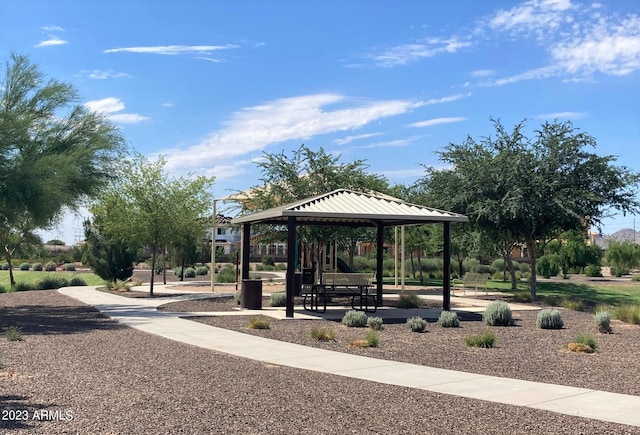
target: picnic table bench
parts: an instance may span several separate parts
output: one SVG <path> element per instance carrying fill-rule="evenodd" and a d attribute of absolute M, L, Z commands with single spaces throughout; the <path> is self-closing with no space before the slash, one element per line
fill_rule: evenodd
<path fill-rule="evenodd" d="M 372 275 L 367 273 L 331 273 L 327 272 L 322 274 L 321 283 L 303 286 L 302 295 L 304 296 L 303 305 L 305 310 L 321 312 L 326 312 L 327 303 L 333 297 L 351 297 L 351 308 L 371 312 L 376 312 L 377 308 L 377 294 L 373 292 Z M 356 297 L 359 303 L 356 305 Z M 306 303 L 309 298 L 309 304 Z"/>
<path fill-rule="evenodd" d="M 452 289 L 459 288 L 463 289 L 463 294 L 466 294 L 466 289 L 474 289 L 477 293 L 479 289 L 484 289 L 487 294 L 488 292 L 487 287 L 487 283 L 489 279 L 489 273 L 475 273 L 467 272 L 463 278 L 461 282 L 458 282 L 461 280 L 453 280 Z"/>

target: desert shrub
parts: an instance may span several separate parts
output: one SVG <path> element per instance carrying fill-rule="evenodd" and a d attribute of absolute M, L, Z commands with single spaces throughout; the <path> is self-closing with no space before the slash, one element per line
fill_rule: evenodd
<path fill-rule="evenodd" d="M 176 276 L 180 276 L 182 272 L 182 267 L 180 266 L 178 266 L 173 269 L 175 277 Z"/>
<path fill-rule="evenodd" d="M 442 327 L 460 327 L 460 321 L 456 313 L 449 311 L 442 311 L 437 321 L 438 325 Z"/>
<path fill-rule="evenodd" d="M 573 342 L 569 343 L 565 347 L 568 351 L 584 353 L 592 353 L 596 350 L 597 346 L 597 342 L 593 336 L 588 334 L 581 334 L 576 336 Z"/>
<path fill-rule="evenodd" d="M 78 277 L 72 277 L 69 281 L 69 286 L 85 286 L 87 285 L 85 281 L 82 278 Z"/>
<path fill-rule="evenodd" d="M 64 271 L 76 271 L 75 264 L 71 263 L 64 263 L 61 268 Z"/>
<path fill-rule="evenodd" d="M 268 318 L 264 317 L 255 317 L 251 319 L 250 320 L 247 325 L 247 328 L 252 329 L 270 329 L 270 323 Z"/>
<path fill-rule="evenodd" d="M 636 304 L 621 304 L 615 308 L 613 315 L 616 319 L 620 320 L 627 323 L 640 324 L 640 305 Z"/>
<path fill-rule="evenodd" d="M 196 275 L 201 276 L 205 276 L 208 274 L 209 270 L 207 266 L 201 266 L 203 265 L 196 267 Z"/>
<path fill-rule="evenodd" d="M 350 345 L 354 347 L 377 347 L 379 344 L 379 335 L 377 331 L 373 330 L 369 330 L 366 334 L 364 339 L 354 340 L 350 342 Z"/>
<path fill-rule="evenodd" d="M 398 308 L 406 309 L 415 308 L 421 308 L 421 301 L 417 293 L 410 291 L 401 291 L 399 295 L 397 304 Z"/>
<path fill-rule="evenodd" d="M 19 281 L 14 284 L 13 289 L 15 291 L 25 291 L 34 290 L 34 285 L 21 281 Z"/>
<path fill-rule="evenodd" d="M 47 276 L 42 279 L 36 283 L 36 289 L 41 290 L 56 289 L 67 286 L 68 283 L 66 279 L 62 277 L 52 276 Z"/>
<path fill-rule="evenodd" d="M 634 275 L 636 276 L 632 276 L 631 280 L 634 282 L 639 282 L 640 280 L 640 275 Z"/>
<path fill-rule="evenodd" d="M 492 331 L 488 330 L 483 333 L 478 335 L 474 335 L 466 337 L 464 341 L 466 345 L 470 347 L 489 348 L 494 348 L 496 340 L 496 335 Z"/>
<path fill-rule="evenodd" d="M 503 258 L 498 258 L 491 263 L 491 267 L 497 272 L 504 272 L 506 268 L 506 266 L 505 262 Z"/>
<path fill-rule="evenodd" d="M 591 264 L 586 266 L 585 271 L 585 275 L 588 277 L 602 277 L 602 269 L 600 265 Z"/>
<path fill-rule="evenodd" d="M 5 333 L 5 338 L 9 341 L 21 341 L 23 340 L 23 336 L 21 328 L 14 326 L 10 326 L 6 328 Z"/>
<path fill-rule="evenodd" d="M 188 267 L 184 269 L 184 277 L 187 278 L 192 278 L 196 277 L 196 270 L 192 267 Z"/>
<path fill-rule="evenodd" d="M 57 267 L 56 263 L 52 262 L 47 262 L 44 267 L 44 270 L 49 272 L 54 271 L 56 271 Z"/>
<path fill-rule="evenodd" d="M 365 327 L 367 324 L 367 316 L 365 312 L 354 310 L 350 310 L 345 313 L 342 319 L 342 323 L 348 327 Z"/>
<path fill-rule="evenodd" d="M 42 263 L 34 263 L 32 266 L 32 270 L 35 271 L 41 271 L 43 270 L 43 266 Z"/>
<path fill-rule="evenodd" d="M 233 296 L 234 301 L 236 304 L 237 305 L 241 305 L 241 291 L 239 290 L 235 292 Z"/>
<path fill-rule="evenodd" d="M 558 306 L 560 303 L 561 299 L 556 295 L 545 295 L 542 300 L 545 305 L 554 306 Z"/>
<path fill-rule="evenodd" d="M 594 316 L 594 320 L 596 324 L 597 328 L 600 333 L 611 333 L 611 325 L 610 327 L 611 319 L 611 314 L 607 311 L 597 311 Z"/>
<path fill-rule="evenodd" d="M 131 286 L 132 285 L 127 282 L 120 280 L 116 280 L 115 282 L 113 281 L 105 281 L 106 285 L 109 290 L 118 291 L 130 291 Z"/>
<path fill-rule="evenodd" d="M 483 321 L 489 325 L 494 326 L 509 326 L 514 324 L 511 310 L 509 306 L 506 302 L 498 300 L 490 303 L 486 308 L 483 317 Z"/>
<path fill-rule="evenodd" d="M 216 282 L 225 283 L 231 283 L 235 282 L 236 278 L 236 274 L 235 267 L 231 265 L 224 265 L 219 271 L 216 275 Z"/>
<path fill-rule="evenodd" d="M 411 331 L 414 332 L 418 332 L 420 333 L 425 332 L 427 325 L 427 321 L 423 319 L 420 317 L 412 317 L 407 319 L 406 324 Z"/>
<path fill-rule="evenodd" d="M 318 328 L 314 327 L 311 331 L 311 339 L 318 341 L 335 341 L 335 333 L 333 330 L 325 328 Z"/>
<path fill-rule="evenodd" d="M 538 312 L 536 322 L 536 326 L 541 329 L 563 329 L 564 323 L 561 314 L 558 310 L 554 309 L 545 309 Z"/>
<path fill-rule="evenodd" d="M 19 268 L 23 271 L 28 271 L 30 268 L 30 266 L 28 262 L 24 262 L 20 264 Z"/>
<path fill-rule="evenodd" d="M 478 264 L 474 266 L 468 271 L 475 273 L 486 273 L 491 275 L 496 272 L 495 271 L 490 265 Z"/>
<path fill-rule="evenodd" d="M 434 274 L 438 272 L 442 273 L 443 267 L 443 260 L 439 258 L 427 258 L 422 261 L 422 268 L 425 272 Z"/>
<path fill-rule="evenodd" d="M 519 268 L 520 266 L 520 272 L 522 273 L 523 277 L 531 272 L 531 266 L 527 263 L 520 263 Z"/>
<path fill-rule="evenodd" d="M 511 301 L 516 302 L 523 303 L 527 303 L 532 301 L 531 295 L 530 293 L 526 291 L 521 291 L 523 292 L 516 292 L 511 299 Z"/>
<path fill-rule="evenodd" d="M 628 268 L 619 266 L 611 266 L 610 271 L 611 275 L 617 277 L 621 277 L 624 275 L 628 275 L 630 272 Z"/>
<path fill-rule="evenodd" d="M 271 294 L 270 299 L 270 305 L 273 307 L 284 307 L 286 304 L 286 292 L 275 292 Z"/>
<path fill-rule="evenodd" d="M 284 263 L 277 263 L 275 266 L 275 270 L 282 271 L 286 270 L 287 269 L 287 265 Z"/>
<path fill-rule="evenodd" d="M 584 310 L 584 306 L 582 301 L 574 299 L 566 298 L 564 298 L 561 302 L 561 306 L 567 309 L 570 309 L 576 311 L 582 311 Z"/>
<path fill-rule="evenodd" d="M 372 270 L 369 266 L 369 261 L 366 257 L 360 256 L 355 256 L 353 260 L 353 269 L 358 272 L 371 272 Z"/>
<path fill-rule="evenodd" d="M 9 270 L 10 266 L 8 262 L 6 262 L 4 263 L 0 266 L 0 268 L 3 270 Z"/>
<path fill-rule="evenodd" d="M 254 268 L 255 271 L 263 271 L 265 270 L 265 266 L 261 264 L 256 264 Z"/>
<path fill-rule="evenodd" d="M 7 293 L 7 289 L 2 285 L 0 285 L 0 294 L 3 293 Z"/>
<path fill-rule="evenodd" d="M 537 262 L 537 270 L 540 275 L 541 276 L 548 279 L 553 276 L 557 276 L 560 271 L 560 257 L 555 254 L 549 254 L 540 257 Z"/>
<path fill-rule="evenodd" d="M 380 317 L 368 317 L 367 322 L 367 326 L 372 329 L 378 331 L 380 331 L 384 329 L 383 319 Z"/>
<path fill-rule="evenodd" d="M 262 264 L 265 266 L 275 266 L 275 263 L 273 257 L 270 255 L 264 255 L 261 260 Z"/>

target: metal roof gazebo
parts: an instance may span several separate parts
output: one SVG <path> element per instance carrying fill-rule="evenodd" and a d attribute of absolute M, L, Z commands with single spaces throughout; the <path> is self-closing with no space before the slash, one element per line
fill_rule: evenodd
<path fill-rule="evenodd" d="M 338 189 L 328 193 L 304 199 L 263 211 L 242 216 L 232 219 L 232 224 L 241 224 L 243 233 L 242 254 L 242 279 L 249 279 L 249 252 L 250 230 L 252 224 L 287 225 L 287 243 L 289 247 L 294 246 L 296 241 L 296 226 L 301 225 L 319 225 L 373 227 L 377 228 L 376 247 L 376 280 L 377 300 L 382 302 L 383 280 L 383 229 L 392 226 L 443 223 L 444 228 L 443 259 L 444 263 L 443 286 L 443 309 L 450 310 L 450 223 L 455 222 L 465 222 L 469 219 L 463 215 L 409 203 L 390 196 L 375 192 L 364 193 L 345 189 Z M 295 249 L 287 249 L 286 296 L 286 317 L 293 317 L 293 304 L 295 288 Z"/>

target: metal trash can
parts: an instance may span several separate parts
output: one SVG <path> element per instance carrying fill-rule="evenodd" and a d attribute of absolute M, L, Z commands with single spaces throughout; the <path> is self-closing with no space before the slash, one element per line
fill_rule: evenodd
<path fill-rule="evenodd" d="M 262 309 L 262 281 L 253 279 L 243 279 L 241 284 L 240 305 L 241 308 L 260 310 Z"/>

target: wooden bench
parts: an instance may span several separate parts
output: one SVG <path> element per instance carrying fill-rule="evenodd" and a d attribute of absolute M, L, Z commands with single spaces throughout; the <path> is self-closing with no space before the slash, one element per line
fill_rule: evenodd
<path fill-rule="evenodd" d="M 457 279 L 453 281 L 452 289 L 459 288 L 463 289 L 463 294 L 466 294 L 466 289 L 474 289 L 477 294 L 478 289 L 484 289 L 488 295 L 487 284 L 489 277 L 489 273 L 473 273 L 469 272 L 465 274 L 465 275 L 460 284 Z"/>
<path fill-rule="evenodd" d="M 331 273 L 327 272 L 322 275 L 321 283 L 304 286 L 302 293 L 304 297 L 303 304 L 305 310 L 324 312 L 326 311 L 327 302 L 333 297 L 350 297 L 352 308 L 370 312 L 375 312 L 377 309 L 377 304 L 376 293 L 372 293 L 372 275 L 365 273 Z M 356 297 L 359 302 L 357 309 L 356 306 Z M 309 306 L 307 306 L 307 300 L 309 297 Z"/>

